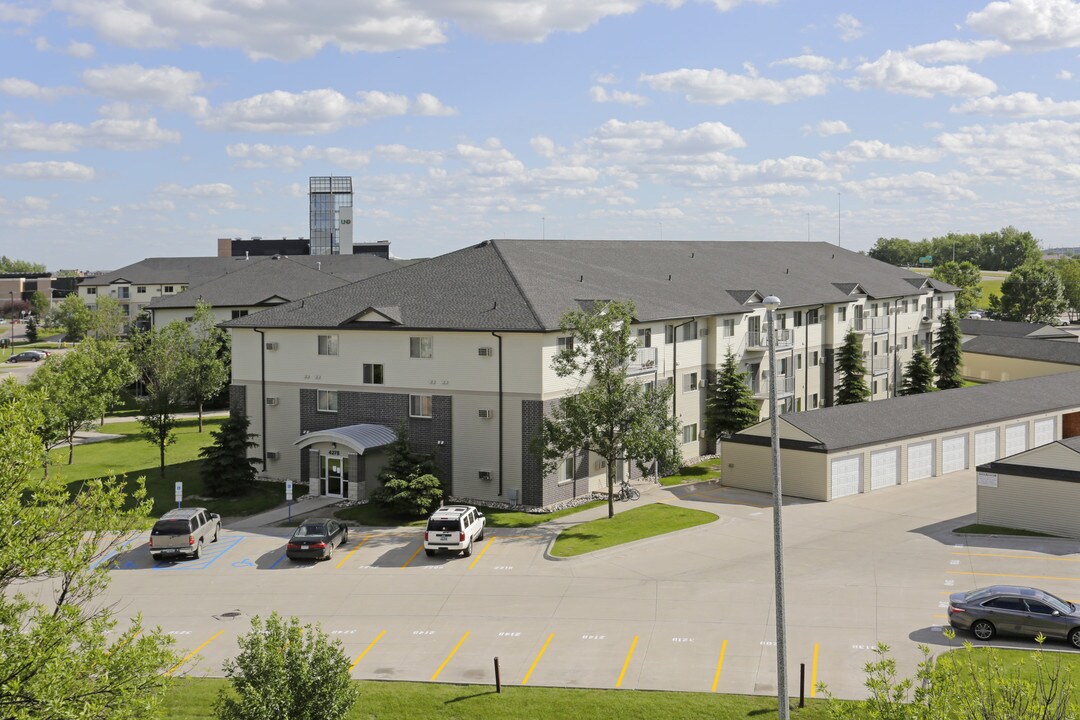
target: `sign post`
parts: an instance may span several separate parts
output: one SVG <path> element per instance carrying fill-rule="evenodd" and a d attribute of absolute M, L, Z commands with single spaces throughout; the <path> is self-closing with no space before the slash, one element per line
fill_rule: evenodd
<path fill-rule="evenodd" d="M 175 499 L 177 503 L 178 508 L 182 507 L 183 487 L 183 482 L 179 481 L 175 483 Z"/>
<path fill-rule="evenodd" d="M 291 523 L 291 507 L 293 499 L 293 481 L 287 480 L 285 484 L 285 489 L 286 499 L 288 502 L 288 519 Z"/>

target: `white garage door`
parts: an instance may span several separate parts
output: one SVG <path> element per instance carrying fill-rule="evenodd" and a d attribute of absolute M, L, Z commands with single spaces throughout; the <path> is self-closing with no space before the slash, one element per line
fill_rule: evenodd
<path fill-rule="evenodd" d="M 998 435 L 997 430 L 986 430 L 975 433 L 974 449 L 976 466 L 997 460 L 999 456 L 997 451 L 998 441 Z"/>
<path fill-rule="evenodd" d="M 932 476 L 933 472 L 933 441 L 908 446 L 908 469 L 907 480 L 911 481 Z"/>
<path fill-rule="evenodd" d="M 1026 444 L 1027 438 L 1027 428 L 1026 423 L 1005 428 L 1005 449 L 1004 456 L 1007 457 L 1024 451 L 1028 448 Z"/>
<path fill-rule="evenodd" d="M 859 493 L 861 476 L 861 460 L 859 456 L 833 460 L 831 464 L 831 498 L 834 499 Z"/>
<path fill-rule="evenodd" d="M 942 474 L 954 472 L 967 468 L 967 440 L 966 436 L 958 436 L 942 440 L 942 466 L 941 470 Z"/>
<path fill-rule="evenodd" d="M 1034 434 L 1033 447 L 1043 445 L 1052 442 L 1056 439 L 1056 418 L 1048 418 L 1035 421 L 1034 426 Z"/>
<path fill-rule="evenodd" d="M 892 449 L 871 454 L 871 489 L 874 490 L 898 484 L 898 471 L 899 449 Z"/>

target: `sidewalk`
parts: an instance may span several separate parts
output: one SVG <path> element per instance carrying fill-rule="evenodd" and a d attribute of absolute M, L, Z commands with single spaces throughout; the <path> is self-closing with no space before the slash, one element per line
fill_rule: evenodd
<path fill-rule="evenodd" d="M 290 510 L 287 504 L 280 507 L 250 516 L 234 519 L 230 519 L 225 528 L 232 530 L 248 530 L 266 526 L 273 526 L 289 520 Z M 322 496 L 318 497 L 308 497 L 292 502 L 291 516 L 296 519 L 298 515 L 310 513 L 333 505 L 342 501 L 341 497 L 333 497 Z M 281 489 L 284 493 L 284 484 Z"/>

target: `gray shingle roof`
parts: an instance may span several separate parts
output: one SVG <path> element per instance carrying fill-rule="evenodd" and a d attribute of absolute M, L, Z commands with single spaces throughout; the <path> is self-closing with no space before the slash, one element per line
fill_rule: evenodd
<path fill-rule="evenodd" d="M 782 420 L 814 437 L 824 450 L 833 451 L 864 446 L 995 422 L 1039 413 L 1080 407 L 1080 371 L 962 388 L 782 415 Z M 739 434 L 729 440 L 739 442 Z"/>
<path fill-rule="evenodd" d="M 244 258 L 222 257 L 161 257 L 148 258 L 113 271 L 82 279 L 81 286 L 106 286 L 116 281 L 124 281 L 134 284 L 161 284 L 165 283 L 190 284 L 201 283 L 240 268 L 251 262 Z"/>
<path fill-rule="evenodd" d="M 962 318 L 959 322 L 962 334 L 977 336 L 1028 337 L 1037 332 L 1040 338 L 1067 338 L 1076 339 L 1076 336 L 1069 332 L 1046 324 Z"/>
<path fill-rule="evenodd" d="M 347 284 L 352 281 L 395 269 L 399 266 L 389 260 L 371 255 L 370 256 L 326 256 L 348 258 L 346 262 L 304 256 L 303 260 L 293 257 L 270 257 L 247 263 L 238 269 L 198 285 L 194 285 L 184 292 L 177 295 L 157 298 L 149 304 L 151 309 L 176 308 L 193 308 L 199 300 L 216 307 L 234 307 L 259 305 L 276 297 L 291 301 Z"/>
<path fill-rule="evenodd" d="M 1080 365 L 1080 342 L 1050 341 L 1040 339 L 1021 337 L 1007 337 L 983 335 L 969 339 L 962 346 L 963 352 L 1076 365 Z"/>
<path fill-rule="evenodd" d="M 341 327 L 367 307 L 399 306 L 403 327 L 532 331 L 556 329 L 563 314 L 595 300 L 628 299 L 635 303 L 639 320 L 652 321 L 703 315 L 746 312 L 747 308 L 738 301 L 739 290 L 750 288 L 780 297 L 785 307 L 842 302 L 850 297 L 833 283 L 850 288 L 857 284 L 873 297 L 909 297 L 920 293 L 909 281 L 916 274 L 825 243 L 531 240 L 491 240 L 310 298 L 228 323 L 232 327 Z"/>

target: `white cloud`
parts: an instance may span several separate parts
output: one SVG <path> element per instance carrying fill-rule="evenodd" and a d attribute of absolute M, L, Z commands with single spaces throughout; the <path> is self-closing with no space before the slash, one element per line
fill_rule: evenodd
<path fill-rule="evenodd" d="M 68 95 L 78 92 L 74 88 L 64 87 L 43 87 L 25 79 L 10 77 L 0 79 L 0 93 L 17 97 L 45 100 L 53 100 L 61 96 Z"/>
<path fill-rule="evenodd" d="M 25 7 L 12 3 L 4 2 L 0 2 L 0 22 L 27 25 L 35 24 L 42 17 L 43 11 L 39 9 Z"/>
<path fill-rule="evenodd" d="M 941 157 L 941 151 L 930 148 L 920 148 L 908 146 L 894 146 L 878 140 L 870 141 L 853 141 L 839 151 L 832 153 L 823 153 L 824 158 L 845 163 L 851 163 L 880 160 L 904 162 L 917 162 L 930 163 L 938 161 Z"/>
<path fill-rule="evenodd" d="M 986 95 L 995 91 L 997 87 L 993 81 L 961 65 L 950 65 L 930 68 L 922 65 L 899 52 L 888 51 L 877 60 L 859 65 L 856 69 L 857 77 L 849 83 L 857 90 L 872 88 L 881 89 L 891 92 L 929 98 L 939 94 L 958 96 L 973 96 Z"/>
<path fill-rule="evenodd" d="M 94 168 L 74 162 L 44 161 L 32 161 L 14 164 L 0 165 L 0 174 L 30 180 L 42 179 L 53 180 L 67 180 L 83 182 L 93 180 L 95 176 Z"/>
<path fill-rule="evenodd" d="M 1080 115 L 1080 101 L 1054 101 L 1051 97 L 1039 98 L 1035 93 L 1019 92 L 1008 95 L 985 97 L 973 99 L 950 109 L 954 112 L 995 116 L 1018 117 L 1066 117 Z"/>
<path fill-rule="evenodd" d="M 922 200 L 928 197 L 941 197 L 951 200 L 971 200 L 978 199 L 976 193 L 964 186 L 971 181 L 967 175 L 955 171 L 942 175 L 923 171 L 913 173 L 887 177 L 878 177 L 855 181 L 845 182 L 842 186 L 845 191 L 861 197 L 869 197 L 884 201 Z"/>
<path fill-rule="evenodd" d="M 37 211 L 43 211 L 48 209 L 50 205 L 50 201 L 48 198 L 36 196 L 24 196 L 22 199 L 22 205 L 30 210 Z"/>
<path fill-rule="evenodd" d="M 952 40 L 943 40 L 937 42 L 918 45 L 907 49 L 903 54 L 909 58 L 918 62 L 935 64 L 951 62 L 955 63 L 978 62 L 986 58 L 1008 53 L 1011 49 L 1007 44 L 993 40 L 968 41 Z"/>
<path fill-rule="evenodd" d="M 187 71 L 171 66 L 147 68 L 137 64 L 109 66 L 83 71 L 81 80 L 91 92 L 108 98 L 125 101 L 154 103 L 171 110 L 187 112 L 197 116 L 205 115 L 209 106 L 207 99 L 195 94 L 205 86 L 201 73 L 194 71 Z"/>
<path fill-rule="evenodd" d="M 38 36 L 35 40 L 35 49 L 40 52 L 60 52 L 69 56 L 81 59 L 87 59 L 92 57 L 96 54 L 96 49 L 92 44 L 76 41 L 72 41 L 64 48 L 53 47 L 45 36 Z"/>
<path fill-rule="evenodd" d="M 363 151 L 337 147 L 318 147 L 311 145 L 301 148 L 285 145 L 252 144 L 240 143 L 226 146 L 226 152 L 229 157 L 239 160 L 242 167 L 256 168 L 276 165 L 290 171 L 298 170 L 307 162 L 329 163 L 352 169 L 358 169 L 367 166 L 370 161 L 370 154 Z"/>
<path fill-rule="evenodd" d="M 39 122 L 4 122 L 0 127 L 0 148 L 48 152 L 73 152 L 84 146 L 98 147 L 110 150 L 131 151 L 151 149 L 166 143 L 178 143 L 181 137 L 179 132 L 160 128 L 155 118 L 141 119 L 117 119 L 107 118 L 95 121 L 86 126 L 66 122 L 47 124 Z"/>
<path fill-rule="evenodd" d="M 187 198 L 202 199 L 217 199 L 230 198 L 235 195 L 235 189 L 227 183 L 209 183 L 184 186 L 177 184 L 162 184 L 155 191 L 162 195 Z"/>
<path fill-rule="evenodd" d="M 1072 79 L 1073 75 L 1070 71 L 1066 69 L 1062 69 L 1057 73 L 1055 77 L 1059 80 L 1068 81 Z"/>
<path fill-rule="evenodd" d="M 721 69 L 706 70 L 702 69 L 682 69 L 651 75 L 642 75 L 640 79 L 654 89 L 671 92 L 685 92 L 688 102 L 722 105 L 745 100 L 753 100 L 777 104 L 785 103 L 806 97 L 824 95 L 831 80 L 827 75 L 808 74 L 789 79 L 777 80 L 760 77 L 751 67 L 746 75 L 731 74 Z"/>
<path fill-rule="evenodd" d="M 601 103 L 614 103 L 630 105 L 641 106 L 648 104 L 648 100 L 643 96 L 634 93 L 616 90 L 609 91 L 604 87 L 600 85 L 595 85 L 590 88 L 590 97 L 594 102 Z"/>
<path fill-rule="evenodd" d="M 625 122 L 612 119 L 601 125 L 589 141 L 592 146 L 607 152 L 622 153 L 653 153 L 669 157 L 701 157 L 704 162 L 709 154 L 744 147 L 746 142 L 738 133 L 725 124 L 716 122 L 702 123 L 685 130 L 680 130 L 658 121 L 641 121 Z"/>
<path fill-rule="evenodd" d="M 373 154 L 380 159 L 390 162 L 428 166 L 437 165 L 443 161 L 443 153 L 416 149 L 398 144 L 376 146 L 373 150 Z"/>
<path fill-rule="evenodd" d="M 958 158 L 975 173 L 986 177 L 1009 178 L 1021 178 L 1026 182 L 1031 180 L 1080 179 L 1080 123 L 1044 119 L 989 126 L 976 125 L 962 128 L 957 132 L 944 133 L 936 138 L 941 147 Z"/>
<path fill-rule="evenodd" d="M 842 69 L 846 63 L 837 63 L 830 59 L 825 57 L 811 54 L 804 54 L 802 55 L 783 59 L 771 62 L 769 66 L 790 66 L 815 72 L 823 72 L 835 69 Z"/>
<path fill-rule="evenodd" d="M 803 134 L 815 134 L 822 137 L 826 137 L 841 134 L 847 134 L 852 131 L 847 124 L 841 120 L 823 120 L 814 125 L 805 125 L 803 128 Z"/>
<path fill-rule="evenodd" d="M 453 116 L 458 114 L 457 110 L 451 107 L 445 105 L 436 97 L 428 93 L 421 93 L 416 98 L 413 106 L 414 110 L 414 114 L 422 116 Z"/>
<path fill-rule="evenodd" d="M 846 42 L 855 40 L 862 36 L 865 32 L 861 22 L 856 18 L 850 14 L 844 13 L 836 18 L 835 26 L 840 32 L 841 39 Z"/>
<path fill-rule="evenodd" d="M 1025 47 L 1042 51 L 1059 48 L 1080 47 L 1080 5 L 1072 0 L 1008 0 L 992 2 L 981 10 L 969 13 L 966 19 L 968 26 L 981 33 L 998 37 L 1010 45 Z"/>

